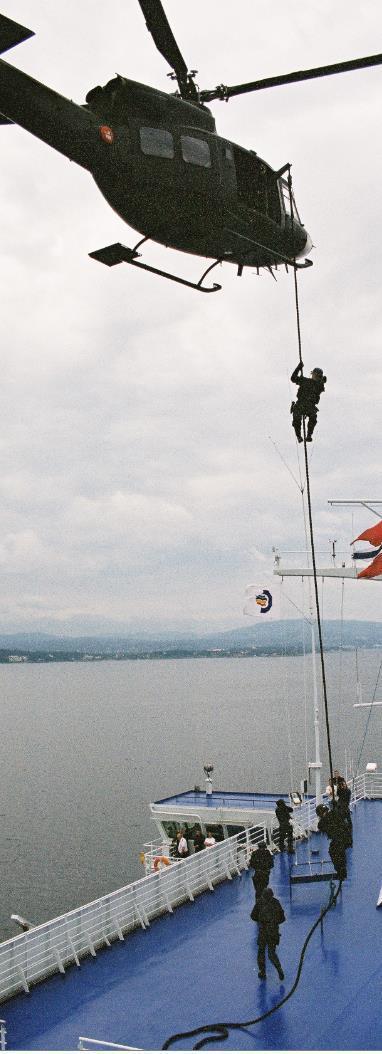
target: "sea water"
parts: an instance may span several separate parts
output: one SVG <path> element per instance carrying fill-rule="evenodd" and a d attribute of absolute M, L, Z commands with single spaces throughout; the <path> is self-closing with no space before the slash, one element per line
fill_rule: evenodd
<path fill-rule="evenodd" d="M 0 837 L 1 881 L 0 940 L 19 932 L 9 918 L 14 911 L 38 924 L 109 892 L 143 875 L 138 856 L 144 842 L 158 836 L 149 815 L 148 802 L 204 784 L 203 764 L 214 764 L 213 782 L 216 789 L 281 792 L 298 787 L 306 772 L 306 762 L 314 760 L 311 657 L 266 657 L 0 665 L 1 760 Z M 357 700 L 355 655 L 351 652 L 328 653 L 326 664 L 334 768 L 343 770 L 358 758 L 369 710 L 352 708 Z M 358 665 L 364 703 L 373 699 L 382 651 L 360 651 Z M 372 710 L 360 769 L 370 760 L 382 764 L 382 709 Z M 326 784 L 328 773 L 324 720 L 321 721 L 323 779 Z M 319 702 L 322 719 L 322 699 L 319 685 Z"/>

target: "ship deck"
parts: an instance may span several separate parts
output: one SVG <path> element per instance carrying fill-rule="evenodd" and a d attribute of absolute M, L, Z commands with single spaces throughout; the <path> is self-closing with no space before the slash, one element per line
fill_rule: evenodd
<path fill-rule="evenodd" d="M 271 886 L 285 908 L 286 922 L 281 928 L 280 956 L 286 980 L 281 984 L 273 967 L 268 963 L 266 982 L 257 980 L 257 927 L 249 917 L 254 898 L 250 871 L 232 879 L 153 922 L 147 931 L 136 931 L 81 964 L 51 978 L 1 1005 L 1 1017 L 6 1019 L 8 1049 L 76 1050 L 80 1035 L 148 1050 L 159 1050 L 168 1036 L 211 1022 L 248 1020 L 264 1013 L 291 990 L 306 935 L 329 897 L 329 883 L 295 884 L 290 892 L 289 867 L 293 858 L 286 854 L 276 857 Z M 208 1049 L 287 1050 L 380 1050 L 382 1046 L 382 1021 L 380 1012 L 382 911 L 376 908 L 382 877 L 382 801 L 360 801 L 353 814 L 354 846 L 348 853 L 348 877 L 335 905 L 315 932 L 308 947 L 298 988 L 282 1008 L 255 1026 L 230 1031 L 229 1039 Z M 317 834 L 310 842 L 327 859 L 327 839 Z M 195 1039 L 177 1043 L 177 1049 L 191 1049 Z M 307 853 L 307 842 L 298 846 L 299 863 Z"/>
<path fill-rule="evenodd" d="M 218 809 L 222 808 L 243 809 L 268 809 L 274 812 L 275 804 L 280 797 L 289 802 L 288 796 L 284 795 L 241 792 L 223 791 L 216 790 L 209 794 L 204 791 L 191 790 L 154 802 L 155 806 L 173 807 L 202 808 Z"/>

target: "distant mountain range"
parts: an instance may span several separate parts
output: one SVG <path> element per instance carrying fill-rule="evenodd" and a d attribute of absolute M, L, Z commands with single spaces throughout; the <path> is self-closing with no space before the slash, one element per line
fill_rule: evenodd
<path fill-rule="evenodd" d="M 254 625 L 201 636 L 176 632 L 159 634 L 151 637 L 141 634 L 69 637 L 39 633 L 22 633 L 0 634 L 0 662 L 16 661 L 48 661 L 138 658 L 159 658 L 189 656 L 299 654 L 310 651 L 310 628 L 305 622 L 303 639 L 302 620 L 267 621 L 263 623 L 260 616 Z M 382 648 L 382 622 L 328 620 L 323 623 L 324 646 L 328 650 L 364 648 Z"/>

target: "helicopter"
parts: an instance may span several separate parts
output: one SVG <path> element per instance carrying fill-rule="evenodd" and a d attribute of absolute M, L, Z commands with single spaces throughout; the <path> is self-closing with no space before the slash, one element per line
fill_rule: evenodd
<path fill-rule="evenodd" d="M 220 85 L 210 91 L 198 89 L 195 70 L 189 70 L 172 32 L 161 0 L 137 0 L 155 44 L 171 69 L 170 77 L 178 83 L 173 95 L 117 74 L 106 85 L 90 88 L 84 104 L 76 104 L 0 58 L 0 124 L 17 124 L 90 172 L 101 193 L 120 218 L 142 236 L 132 249 L 117 242 L 88 254 L 108 267 L 124 262 L 202 292 L 214 292 L 222 288 L 218 283 L 205 284 L 206 277 L 219 262 L 235 263 L 239 277 L 245 267 L 271 271 L 282 264 L 296 269 L 313 265 L 308 256 L 313 243 L 299 216 L 293 192 L 289 162 L 276 171 L 253 150 L 249 150 L 219 135 L 208 103 L 272 87 L 382 64 L 381 54 L 230 86 Z M 212 261 L 197 283 L 142 262 L 138 249 L 149 240 Z M 0 54 L 35 35 L 33 31 L 0 14 Z"/>

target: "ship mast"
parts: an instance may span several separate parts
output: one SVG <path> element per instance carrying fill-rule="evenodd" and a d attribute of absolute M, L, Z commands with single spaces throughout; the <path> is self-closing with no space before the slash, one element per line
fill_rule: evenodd
<path fill-rule="evenodd" d="M 321 775 L 322 763 L 320 753 L 320 729 L 318 700 L 317 679 L 316 650 L 313 613 L 312 600 L 310 595 L 309 608 L 310 617 L 306 620 L 310 623 L 311 634 L 312 671 L 313 693 L 314 730 L 315 746 L 315 760 L 308 763 L 309 772 L 314 770 L 315 782 L 315 791 L 316 805 L 322 802 L 321 781 Z M 275 557 L 275 565 L 273 573 L 282 577 L 297 574 L 302 576 L 307 572 L 301 571 L 297 572 L 293 569 L 289 569 L 280 567 L 280 557 L 278 553 Z M 313 568 L 308 568 L 310 575 L 313 575 Z"/>
<path fill-rule="evenodd" d="M 315 774 L 315 791 L 317 804 L 322 800 L 321 789 L 321 772 L 322 764 L 320 756 L 320 730 L 317 686 L 316 655 L 314 625 L 312 605 L 310 600 L 310 616 L 312 652 L 313 696 L 314 718 L 315 752 L 315 761 L 309 764 L 309 770 L 313 770 Z M 316 569 L 317 578 L 344 578 L 358 579 L 358 573 L 355 563 L 351 566 L 346 566 L 343 562 L 341 566 L 335 565 L 335 549 L 333 544 L 333 550 L 332 557 L 333 563 L 331 567 L 321 568 Z M 291 576 L 303 578 L 314 576 L 314 569 L 310 567 L 290 568 L 282 567 L 280 555 L 276 554 L 275 561 L 274 574 L 282 578 Z M 373 506 L 382 506 L 382 500 L 359 499 L 357 500 L 332 500 L 327 503 L 332 506 L 336 505 L 345 506 L 360 506 L 366 508 L 379 519 L 380 515 Z M 374 575 L 372 581 L 382 581 L 382 575 Z"/>

